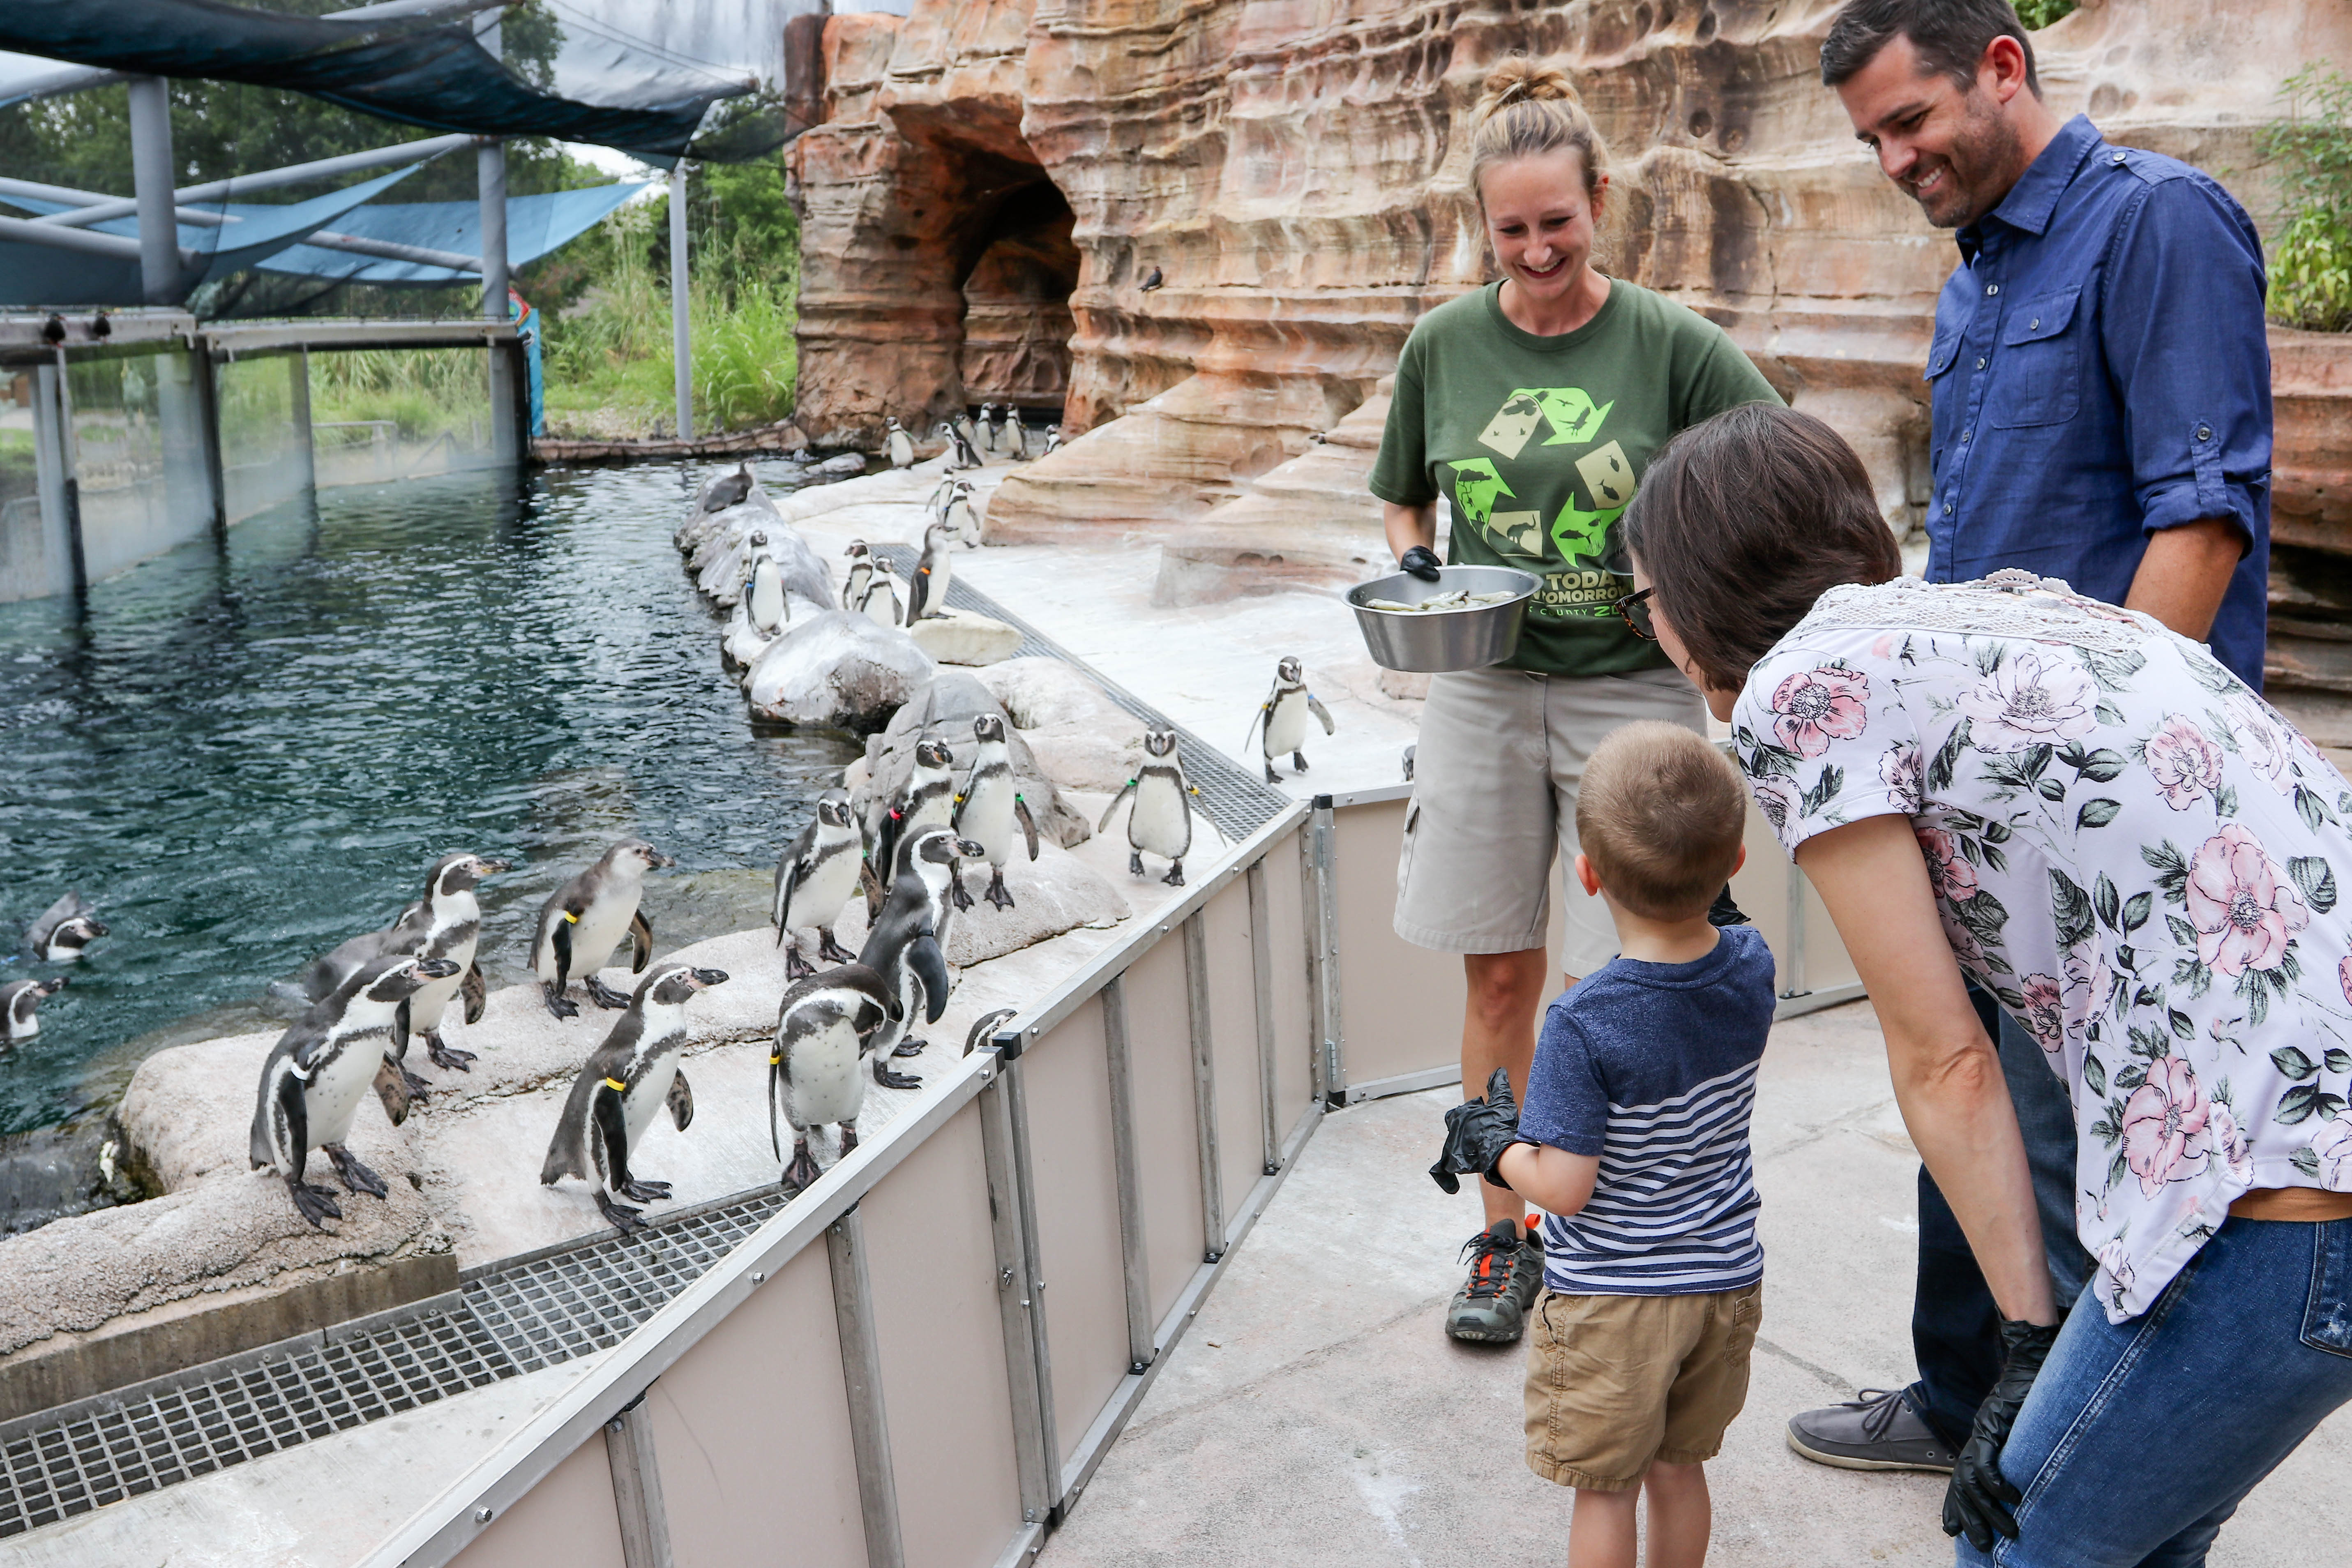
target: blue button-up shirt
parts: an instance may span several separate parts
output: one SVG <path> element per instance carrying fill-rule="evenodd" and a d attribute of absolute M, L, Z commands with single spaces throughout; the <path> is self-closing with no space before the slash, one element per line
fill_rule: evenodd
<path fill-rule="evenodd" d="M 2063 579 L 2089 595 L 2121 605 L 2154 531 L 2201 519 L 2232 519 L 2248 542 L 2210 634 L 2214 655 L 2259 691 L 2265 630 L 2273 422 L 2261 242 L 2246 213 L 2222 187 L 2195 168 L 2159 154 L 2108 146 L 2086 117 L 2076 116 L 2063 128 L 1993 212 L 1957 234 L 1962 262 L 1941 293 L 1926 377 L 1933 389 L 1929 581 L 1967 581 L 2009 566 Z"/>

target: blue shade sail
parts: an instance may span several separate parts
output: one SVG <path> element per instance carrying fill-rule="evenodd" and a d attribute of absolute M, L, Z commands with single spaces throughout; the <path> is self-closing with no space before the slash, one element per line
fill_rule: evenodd
<path fill-rule="evenodd" d="M 650 184 L 640 182 L 509 198 L 507 204 L 508 260 L 517 268 L 550 253 L 581 235 Z M 468 256 L 480 254 L 480 209 L 478 202 L 373 205 L 352 211 L 332 227 L 336 233 Z M 478 282 L 478 274 L 420 263 L 379 258 L 298 243 L 260 261 L 262 270 L 374 285 L 444 285 Z M 269 211 L 230 205 L 226 212 Z"/>

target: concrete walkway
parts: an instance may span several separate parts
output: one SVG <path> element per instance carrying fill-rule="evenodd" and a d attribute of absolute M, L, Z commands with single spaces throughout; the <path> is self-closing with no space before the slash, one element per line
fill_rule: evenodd
<path fill-rule="evenodd" d="M 1459 1278 L 1454 1253 L 1477 1223 L 1469 1195 L 1444 1197 L 1425 1176 L 1452 1089 L 1374 1102 L 1328 1117 L 1064 1527 L 1047 1541 L 1037 1568 L 1121 1568 L 1240 1562 L 1442 1568 L 1564 1563 L 1570 1496 L 1524 1468 L 1521 1432 L 1522 1350 L 1463 1347 L 1442 1335 L 1441 1313 Z M 1916 1162 L 1893 1103 L 1874 1014 L 1860 1003 L 1780 1025 L 1764 1060 L 1755 1126 L 1768 1299 L 1747 1407 L 1709 1470 L 1715 1506 L 1714 1563 L 1730 1568 L 1820 1568 L 1820 1564 L 1949 1564 L 1953 1549 L 1937 1525 L 1941 1478 L 1833 1470 L 1801 1460 L 1785 1447 L 1781 1425 L 1791 1411 L 1907 1381 Z M 2352 1533 L 2352 1411 L 2317 1432 L 2243 1507 L 2210 1558 L 2215 1568 L 2287 1568 L 2338 1560 Z"/>

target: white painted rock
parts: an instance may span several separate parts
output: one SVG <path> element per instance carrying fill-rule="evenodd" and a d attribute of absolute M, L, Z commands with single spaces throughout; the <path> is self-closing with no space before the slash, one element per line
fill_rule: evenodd
<path fill-rule="evenodd" d="M 761 635 L 750 626 L 746 608 L 740 601 L 735 606 L 728 625 L 720 635 L 722 667 L 731 672 L 748 669 L 774 640 Z M 787 596 L 788 610 L 793 601 Z"/>
<path fill-rule="evenodd" d="M 940 663 L 972 667 L 990 666 L 1009 658 L 1024 639 L 1020 630 L 992 618 L 950 609 L 918 621 L 908 630 L 915 642 Z"/>
<path fill-rule="evenodd" d="M 964 867 L 964 886 L 975 900 L 973 908 L 955 913 L 949 927 L 945 955 L 950 963 L 961 968 L 1000 957 L 1076 929 L 1105 930 L 1129 917 L 1133 910 L 1125 897 L 1107 880 L 1074 856 L 1043 843 L 1037 862 L 1017 858 L 1004 868 L 1005 887 L 1014 901 L 1012 909 L 999 909 L 982 897 L 990 880 L 986 864 Z"/>
<path fill-rule="evenodd" d="M 729 606 L 740 601 L 754 553 L 760 547 L 749 543 L 751 533 L 762 533 L 767 541 L 764 550 L 780 563 L 786 592 L 822 605 L 831 605 L 836 595 L 830 569 L 793 528 L 771 510 L 761 511 L 748 504 L 733 510 L 739 516 L 719 538 L 706 563 L 694 574 L 698 588 L 720 605 Z"/>
<path fill-rule="evenodd" d="M 1093 679 L 1065 661 L 1048 657 L 1013 658 L 987 668 L 974 677 L 996 697 L 1046 775 L 1063 788 L 1115 794 L 1137 773 L 1142 759 L 1140 722 L 1111 700 Z"/>
<path fill-rule="evenodd" d="M 903 632 L 881 626 L 863 616 L 829 609 L 799 620 L 764 650 L 746 679 L 746 692 L 755 715 L 772 721 L 871 731 L 935 675 L 933 661 Z"/>
<path fill-rule="evenodd" d="M 745 525 L 730 536 L 739 540 L 756 519 L 776 520 L 779 516 L 773 502 L 763 491 L 755 488 L 743 501 L 714 512 L 692 512 L 675 536 L 679 549 L 687 553 L 689 572 L 699 573 L 726 543 L 738 522 Z"/>

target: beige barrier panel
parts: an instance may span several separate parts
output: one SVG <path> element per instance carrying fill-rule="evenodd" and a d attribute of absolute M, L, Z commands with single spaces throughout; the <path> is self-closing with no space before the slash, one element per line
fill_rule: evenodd
<path fill-rule="evenodd" d="M 1244 1199 L 1265 1173 L 1264 1155 L 1265 1110 L 1258 1049 L 1257 998 L 1253 963 L 1247 882 L 1245 879 L 1230 883 L 1199 914 L 1202 924 L 1202 954 L 1205 961 L 1204 990 L 1209 1005 L 1219 1171 L 1224 1229 L 1216 1250 L 1223 1250 Z M 1276 1139 L 1287 1130 L 1276 1126 Z"/>
<path fill-rule="evenodd" d="M 1402 1076 L 1458 1068 L 1465 993 L 1464 968 L 1459 955 L 1424 950 L 1405 942 L 1394 932 L 1396 868 L 1408 803 L 1401 798 L 1342 806 L 1334 813 L 1333 885 L 1338 943 L 1343 1076 L 1350 1098 L 1360 1098 L 1361 1087 Z"/>
<path fill-rule="evenodd" d="M 1273 1043 L 1276 1086 L 1276 1148 L 1313 1102 L 1314 1056 L 1319 1047 L 1313 1036 L 1306 952 L 1308 936 L 1301 865 L 1304 833 L 1292 833 L 1271 847 L 1264 858 L 1262 882 L 1268 926 L 1261 950 L 1269 965 L 1268 988 L 1273 1005 Z"/>
<path fill-rule="evenodd" d="M 1192 1036 L 1181 932 L 1174 929 L 1124 973 L 1135 1101 L 1135 1135 L 1145 1225 L 1149 1321 L 1156 1329 L 1202 1262 L 1207 1247 L 1202 1200 Z"/>
<path fill-rule="evenodd" d="M 600 1435 L 583 1444 L 489 1526 L 454 1561 L 467 1568 L 541 1568 L 560 1563 L 565 1568 L 625 1568 L 604 1439 Z"/>
<path fill-rule="evenodd" d="M 774 1559 L 782 1542 L 797 1568 L 867 1568 L 829 1265 L 823 1245 L 805 1247 L 650 1386 L 645 1402 L 652 1415 L 668 1534 L 677 1568 L 725 1568 Z M 534 1502 L 548 1491 L 552 1477 L 530 1494 Z M 551 1552 L 535 1562 L 557 1564 L 564 1560 Z"/>
<path fill-rule="evenodd" d="M 991 1568 L 1024 1526 L 979 1100 L 974 1100 L 930 1135 L 860 1201 L 907 1568 Z"/>
<path fill-rule="evenodd" d="M 1784 1016 L 1860 996 L 1862 989 L 1856 971 L 1816 889 L 1791 864 L 1765 819 L 1750 801 L 1745 832 L 1746 863 L 1731 882 L 1735 901 L 1766 939 L 1776 960 L 1776 994 L 1780 999 L 1780 1015 Z M 1792 884 L 1800 900 L 1791 908 Z"/>

